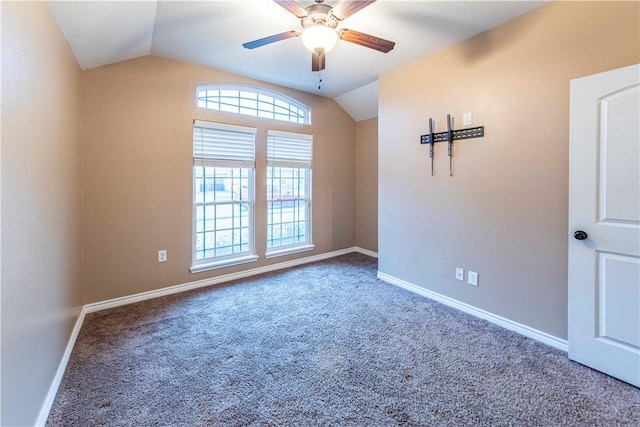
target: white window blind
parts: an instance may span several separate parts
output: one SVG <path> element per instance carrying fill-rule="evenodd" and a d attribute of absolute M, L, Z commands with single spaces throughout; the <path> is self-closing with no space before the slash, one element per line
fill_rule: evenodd
<path fill-rule="evenodd" d="M 195 120 L 193 128 L 193 153 L 194 165 L 199 166 L 226 167 L 234 167 L 255 168 L 255 139 L 256 129 L 225 124 Z"/>
<path fill-rule="evenodd" d="M 267 138 L 267 160 L 268 166 L 279 167 L 302 168 L 311 168 L 312 162 L 312 137 L 311 135 L 274 131 L 269 130 Z"/>

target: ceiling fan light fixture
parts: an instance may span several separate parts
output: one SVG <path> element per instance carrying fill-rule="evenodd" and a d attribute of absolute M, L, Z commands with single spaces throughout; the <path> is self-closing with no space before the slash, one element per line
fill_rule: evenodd
<path fill-rule="evenodd" d="M 325 53 L 331 50 L 336 44 L 339 38 L 338 33 L 332 28 L 322 23 L 319 23 L 306 27 L 301 34 L 302 41 L 305 47 L 312 52 L 323 52 Z"/>

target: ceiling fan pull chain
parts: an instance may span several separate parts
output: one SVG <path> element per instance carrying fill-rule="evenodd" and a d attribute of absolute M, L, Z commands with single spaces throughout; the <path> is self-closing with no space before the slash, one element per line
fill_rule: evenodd
<path fill-rule="evenodd" d="M 318 74 L 319 80 L 318 86 L 318 90 L 321 90 L 321 86 L 323 81 L 322 78 L 320 71 Z"/>

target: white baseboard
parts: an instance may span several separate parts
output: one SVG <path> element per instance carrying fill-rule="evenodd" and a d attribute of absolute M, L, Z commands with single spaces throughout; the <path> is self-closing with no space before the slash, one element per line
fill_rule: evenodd
<path fill-rule="evenodd" d="M 387 274 L 378 271 L 377 276 L 379 279 L 391 284 L 398 286 L 466 313 L 485 320 L 502 327 L 538 341 L 565 352 L 568 352 L 568 341 L 530 327 L 470 305 L 440 294 Z"/>
<path fill-rule="evenodd" d="M 90 313 L 129 304 L 195 289 L 214 285 L 235 280 L 249 277 L 273 271 L 297 266 L 359 251 L 356 247 L 343 249 L 288 261 L 219 276 L 145 292 L 85 305 L 86 312 Z"/>
<path fill-rule="evenodd" d="M 84 306 L 82 308 L 73 329 L 53 380 L 39 414 L 35 425 L 39 427 L 45 425 L 60 385 L 62 380 L 74 346 L 79 333 L 83 324 L 86 312 Z"/>
<path fill-rule="evenodd" d="M 339 250 L 292 260 L 284 262 L 201 280 L 136 294 L 85 305 L 82 308 L 70 337 L 63 356 L 37 419 L 36 425 L 41 427 L 45 425 L 68 363 L 72 351 L 86 314 L 168 295 L 248 277 L 264 273 L 296 266 L 327 259 L 338 256 L 356 252 L 377 258 L 377 253 L 369 250 L 357 247 L 352 247 Z"/>
<path fill-rule="evenodd" d="M 354 247 L 354 251 L 371 257 L 378 258 L 378 253 L 370 250 L 359 247 Z"/>

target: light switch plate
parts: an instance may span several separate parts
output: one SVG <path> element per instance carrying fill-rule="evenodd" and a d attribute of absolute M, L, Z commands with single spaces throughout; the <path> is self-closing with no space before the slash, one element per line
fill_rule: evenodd
<path fill-rule="evenodd" d="M 460 281 L 464 281 L 464 269 L 460 268 L 456 268 L 456 279 Z"/>

